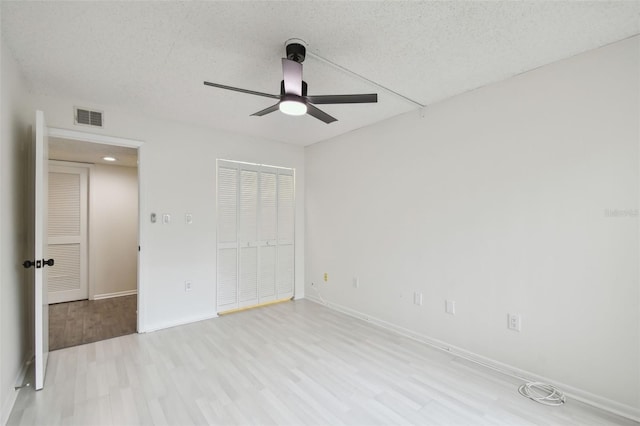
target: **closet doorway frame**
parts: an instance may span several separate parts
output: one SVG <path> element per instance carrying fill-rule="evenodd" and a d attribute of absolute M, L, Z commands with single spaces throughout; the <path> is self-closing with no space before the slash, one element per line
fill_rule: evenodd
<path fill-rule="evenodd" d="M 142 268 L 141 255 L 143 222 L 142 219 L 142 212 L 146 210 L 146 203 L 144 195 L 146 186 L 142 177 L 142 173 L 144 153 L 144 141 L 104 135 L 81 131 L 52 127 L 48 127 L 47 132 L 49 137 L 61 138 L 83 142 L 117 146 L 132 148 L 136 149 L 138 154 L 138 165 L 137 169 L 138 175 L 138 233 L 137 237 L 138 241 L 137 272 L 137 323 L 136 327 L 137 333 L 145 332 L 145 314 L 146 312 L 144 300 L 145 292 L 144 272 Z"/>

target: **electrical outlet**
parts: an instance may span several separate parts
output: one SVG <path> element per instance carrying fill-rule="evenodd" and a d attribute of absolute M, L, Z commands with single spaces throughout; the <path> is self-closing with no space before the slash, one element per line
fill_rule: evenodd
<path fill-rule="evenodd" d="M 417 305 L 421 306 L 423 303 L 423 294 L 419 292 L 414 292 L 414 304 Z"/>
<path fill-rule="evenodd" d="M 187 292 L 192 290 L 192 282 L 190 281 L 185 281 L 185 291 Z"/>
<path fill-rule="evenodd" d="M 508 329 L 510 329 L 519 332 L 521 331 L 521 316 L 517 314 L 508 314 Z"/>
<path fill-rule="evenodd" d="M 455 315 L 455 301 L 447 300 L 445 300 L 445 312 L 452 315 Z"/>
<path fill-rule="evenodd" d="M 325 272 L 323 276 L 324 282 L 327 282 L 328 280 L 328 273 Z"/>
<path fill-rule="evenodd" d="M 352 284 L 354 288 L 359 288 L 359 278 L 357 277 L 353 277 L 353 279 Z"/>

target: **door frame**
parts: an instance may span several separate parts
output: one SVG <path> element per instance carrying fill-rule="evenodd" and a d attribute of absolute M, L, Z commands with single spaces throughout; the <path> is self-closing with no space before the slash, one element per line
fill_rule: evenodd
<path fill-rule="evenodd" d="M 137 149 L 138 154 L 138 246 L 141 247 L 143 242 L 143 229 L 142 212 L 146 210 L 146 201 L 145 196 L 146 182 L 144 181 L 142 172 L 144 161 L 144 141 L 98 134 L 83 131 L 79 131 L 52 127 L 48 127 L 48 136 L 91 143 L 127 147 Z M 140 248 L 138 252 L 137 265 L 137 333 L 146 332 L 145 317 L 146 310 L 144 300 L 145 290 L 144 272 L 142 268 L 140 259 L 141 253 Z"/>

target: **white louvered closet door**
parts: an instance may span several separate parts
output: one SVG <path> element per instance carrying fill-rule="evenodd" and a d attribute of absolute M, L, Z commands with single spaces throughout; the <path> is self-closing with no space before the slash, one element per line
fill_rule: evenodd
<path fill-rule="evenodd" d="M 293 170 L 218 160 L 218 294 L 217 311 L 222 312 L 293 297 L 294 233 L 294 193 Z"/>
<path fill-rule="evenodd" d="M 84 299 L 88 298 L 87 210 L 88 188 L 88 169 L 84 167 L 70 167 L 51 164 L 49 168 L 48 211 L 48 249 L 50 257 L 56 260 L 54 266 L 50 267 L 48 279 L 48 303 L 58 303 Z"/>
<path fill-rule="evenodd" d="M 259 174 L 257 170 L 249 170 L 243 165 L 239 172 L 240 182 L 239 230 L 239 240 L 240 260 L 239 269 L 240 273 L 239 290 L 239 307 L 251 306 L 258 304 L 258 251 L 257 238 L 258 216 L 258 176 Z"/>
<path fill-rule="evenodd" d="M 218 164 L 217 195 L 218 215 L 217 219 L 218 227 L 217 234 L 218 238 L 217 257 L 217 312 L 238 308 L 238 211 L 238 172 L 237 165 Z"/>
<path fill-rule="evenodd" d="M 277 234 L 277 169 L 271 169 L 265 168 L 260 174 L 260 240 L 259 244 L 260 248 L 260 268 L 259 291 L 260 303 L 270 302 L 277 299 L 276 284 L 276 278 Z"/>
<path fill-rule="evenodd" d="M 278 299 L 293 297 L 294 293 L 294 230 L 295 216 L 294 177 L 291 170 L 282 170 L 278 172 L 277 221 L 277 234 L 278 238 L 277 251 L 277 274 L 276 285 Z"/>

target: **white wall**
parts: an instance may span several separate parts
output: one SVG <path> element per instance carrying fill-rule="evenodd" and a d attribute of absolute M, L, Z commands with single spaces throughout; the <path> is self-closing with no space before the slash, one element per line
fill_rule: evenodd
<path fill-rule="evenodd" d="M 389 323 L 595 395 L 596 400 L 640 417 L 640 328 L 638 199 L 639 195 L 639 37 L 574 57 L 428 107 L 423 119 L 417 111 L 306 148 L 306 223 L 307 295 L 313 297 L 312 281 L 326 301 Z M 507 330 L 507 312 L 522 314 L 522 332 Z M 456 301 L 457 315 L 444 314 L 445 298 Z M 630 217 L 605 217 L 605 209 L 624 209 Z M 413 292 L 424 293 L 424 306 L 413 305 Z M 352 278 L 360 278 L 360 288 L 353 288 Z M 323 282 L 322 273 L 329 273 L 329 282 Z"/>
<path fill-rule="evenodd" d="M 216 184 L 216 159 L 220 158 L 296 168 L 296 190 L 297 204 L 304 206 L 304 149 L 301 147 L 247 137 L 216 130 L 147 117 L 138 112 L 105 105 L 97 105 L 78 99 L 63 99 L 34 95 L 31 106 L 44 110 L 48 126 L 140 140 L 145 142 L 139 151 L 139 168 L 141 191 L 140 200 L 142 223 L 140 228 L 141 238 L 139 293 L 143 301 L 139 315 L 142 332 L 215 316 L 216 242 L 215 192 Z M 304 215 L 301 207 L 296 214 L 296 297 L 304 297 Z M 103 130 L 73 125 L 73 106 L 93 107 L 105 111 L 105 126 Z M 152 212 L 172 215 L 173 220 L 170 224 L 150 223 L 149 217 Z M 193 225 L 186 225 L 183 218 L 186 212 L 193 213 Z M 192 291 L 185 292 L 183 283 L 187 280 L 192 281 Z"/>
<path fill-rule="evenodd" d="M 24 280 L 25 274 L 21 265 L 25 255 L 25 201 L 24 196 L 27 189 L 25 183 L 25 143 L 29 140 L 27 123 L 29 118 L 24 101 L 27 94 L 15 60 L 2 41 L 0 56 L 0 87 L 1 97 L 0 124 L 0 290 L 0 407 L 0 425 L 5 423 L 16 395 L 14 389 L 25 361 L 30 353 L 30 347 L 27 312 L 27 286 Z"/>
<path fill-rule="evenodd" d="M 91 283 L 91 298 L 125 292 L 135 291 L 137 287 L 138 209 L 138 168 L 97 164 L 91 169 L 89 186 L 90 202 L 89 210 L 90 242 L 90 256 L 92 260 L 90 271 Z"/>

